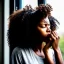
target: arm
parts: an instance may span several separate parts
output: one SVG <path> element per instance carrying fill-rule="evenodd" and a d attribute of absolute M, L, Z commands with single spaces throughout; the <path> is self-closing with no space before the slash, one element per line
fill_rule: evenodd
<path fill-rule="evenodd" d="M 53 38 L 52 47 L 54 49 L 55 55 L 56 63 L 63 64 L 63 61 L 61 52 L 58 44 L 59 44 L 59 39 L 60 39 L 57 33 L 54 31 L 53 33 L 52 31 L 51 37 Z"/>
<path fill-rule="evenodd" d="M 54 49 L 56 61 L 56 63 L 63 64 L 63 61 L 61 52 L 59 47 L 56 49 Z"/>
<path fill-rule="evenodd" d="M 59 42 L 59 38 L 57 33 L 55 32 L 54 31 L 51 35 L 52 41 L 47 41 L 49 42 L 45 45 L 44 50 L 45 58 L 47 62 L 47 63 L 51 64 L 55 64 L 54 60 L 53 59 L 50 55 L 49 50 L 49 49 L 51 45 L 53 49 L 55 54 L 56 63 L 63 64 L 63 61 L 61 52 L 59 48 L 59 44 L 58 46 Z"/>
<path fill-rule="evenodd" d="M 50 43 L 47 43 L 44 48 L 43 50 L 45 55 L 45 60 L 46 64 L 55 64 L 55 63 L 52 56 L 51 57 L 51 52 L 49 51 L 50 47 Z"/>

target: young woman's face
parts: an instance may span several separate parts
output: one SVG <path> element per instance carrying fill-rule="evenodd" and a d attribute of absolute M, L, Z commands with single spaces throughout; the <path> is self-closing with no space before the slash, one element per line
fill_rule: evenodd
<path fill-rule="evenodd" d="M 48 17 L 47 17 L 43 19 L 42 19 L 38 25 L 37 24 L 37 29 L 40 36 L 46 38 L 51 32 L 50 25 Z"/>

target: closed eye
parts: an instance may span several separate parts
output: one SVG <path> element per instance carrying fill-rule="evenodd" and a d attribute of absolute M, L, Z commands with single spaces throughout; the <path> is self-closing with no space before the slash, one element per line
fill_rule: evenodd
<path fill-rule="evenodd" d="M 40 24 L 39 26 L 42 28 L 50 27 L 50 24 Z"/>

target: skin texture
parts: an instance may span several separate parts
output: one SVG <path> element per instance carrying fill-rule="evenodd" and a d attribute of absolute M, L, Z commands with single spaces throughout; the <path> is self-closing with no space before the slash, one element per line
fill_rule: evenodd
<path fill-rule="evenodd" d="M 62 55 L 58 45 L 59 43 L 59 39 L 60 39 L 57 33 L 56 32 L 56 31 L 51 32 L 50 25 L 48 18 L 47 16 L 46 18 L 42 19 L 38 25 L 37 26 L 37 30 L 39 31 L 40 35 L 40 37 L 42 41 L 43 43 L 43 41 L 47 43 L 46 44 L 45 46 L 42 44 L 38 46 L 37 45 L 37 50 L 35 50 L 35 53 L 38 55 L 46 58 L 46 62 L 50 64 L 54 64 L 53 58 L 50 56 L 50 54 L 49 50 L 51 46 L 52 46 L 52 47 L 54 51 L 56 56 L 55 57 L 57 61 L 56 62 L 60 63 L 58 64 L 63 64 Z M 52 39 L 47 39 L 48 37 L 48 35 L 50 35 L 49 38 L 50 38 Z M 43 38 L 44 38 L 44 39 L 43 40 Z M 46 40 L 45 41 L 45 39 L 46 39 Z"/>
<path fill-rule="evenodd" d="M 47 16 L 46 18 L 42 19 L 37 27 L 37 28 L 40 32 L 42 36 L 47 37 L 47 35 L 49 35 L 51 31 L 50 26 L 50 24 Z"/>

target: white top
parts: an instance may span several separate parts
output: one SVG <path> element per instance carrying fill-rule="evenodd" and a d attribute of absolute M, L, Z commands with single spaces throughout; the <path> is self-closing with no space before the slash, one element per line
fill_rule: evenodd
<path fill-rule="evenodd" d="M 41 57 L 36 54 L 35 53 L 31 48 L 27 49 L 22 49 L 17 47 L 13 50 L 11 58 L 11 64 L 44 64 L 44 59 L 46 58 Z M 53 57 L 54 63 L 55 61 L 55 57 L 53 49 L 49 49 L 50 55 L 51 56 Z"/>

